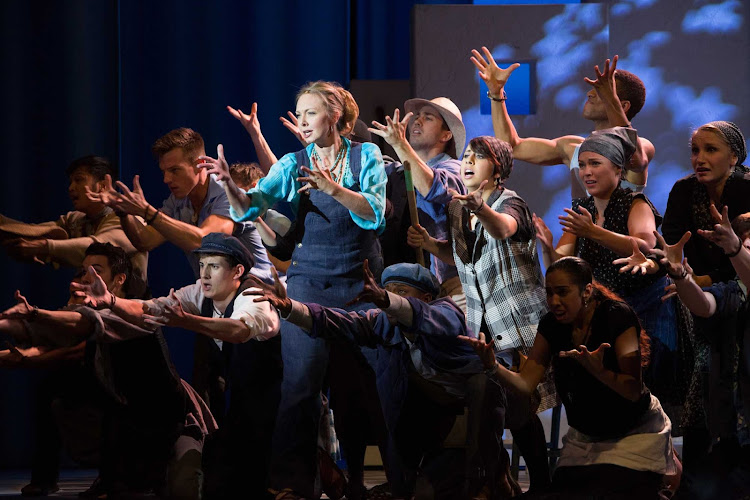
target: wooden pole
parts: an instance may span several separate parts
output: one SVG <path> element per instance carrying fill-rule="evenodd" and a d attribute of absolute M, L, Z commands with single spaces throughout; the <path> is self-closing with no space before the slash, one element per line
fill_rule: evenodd
<path fill-rule="evenodd" d="M 404 174 L 406 186 L 407 201 L 408 203 L 411 220 L 413 225 L 419 224 L 419 219 L 416 201 L 416 196 L 414 190 L 410 165 L 408 161 L 405 161 L 403 165 L 404 167 Z M 420 266 L 427 267 L 425 264 L 423 249 L 420 247 L 415 249 L 417 262 Z"/>

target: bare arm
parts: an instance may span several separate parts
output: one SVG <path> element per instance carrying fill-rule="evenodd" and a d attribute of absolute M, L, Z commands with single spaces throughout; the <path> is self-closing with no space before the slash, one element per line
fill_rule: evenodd
<path fill-rule="evenodd" d="M 190 251 L 200 247 L 202 238 L 211 233 L 215 232 L 219 232 L 231 235 L 234 229 L 234 222 L 229 218 L 217 215 L 209 215 L 200 226 L 195 226 L 172 218 L 160 212 L 153 221 L 152 227 L 158 231 L 164 238 L 186 251 Z M 152 214 L 151 209 L 148 214 Z"/>
<path fill-rule="evenodd" d="M 471 60 L 478 70 L 478 74 L 486 83 L 490 94 L 493 98 L 491 103 L 493 127 L 496 137 L 507 142 L 512 146 L 514 158 L 535 164 L 542 165 L 569 164 L 572 152 L 577 144 L 581 143 L 583 139 L 577 136 L 566 136 L 555 139 L 531 138 L 520 138 L 507 110 L 504 93 L 504 86 L 510 76 L 521 64 L 516 63 L 505 69 L 499 68 L 487 46 L 482 48 L 482 53 L 473 49 Z"/>
<path fill-rule="evenodd" d="M 258 158 L 258 162 L 264 174 L 267 174 L 271 166 L 278 161 L 264 137 L 261 131 L 259 120 L 257 116 L 257 102 L 252 103 L 250 115 L 243 113 L 241 109 L 237 109 L 227 106 L 227 109 L 231 115 L 240 121 L 250 136 L 255 148 Z"/>
<path fill-rule="evenodd" d="M 595 224 L 591 215 L 583 206 L 579 207 L 579 212 L 565 208 L 566 216 L 559 216 L 564 232 L 590 239 L 611 250 L 621 256 L 626 257 L 632 255 L 632 247 L 631 238 L 635 239 L 642 252 L 647 253 L 655 246 L 656 241 L 653 233 L 656 229 L 654 215 L 648 203 L 637 198 L 633 203 L 628 218 L 628 230 L 630 235 L 615 233 Z"/>
<path fill-rule="evenodd" d="M 611 347 L 608 343 L 601 344 L 595 351 L 589 352 L 585 345 L 579 346 L 579 350 L 564 351 L 558 354 L 562 357 L 570 357 L 575 359 L 592 375 L 611 389 L 623 397 L 631 401 L 637 401 L 641 396 L 643 388 L 641 370 L 641 359 L 639 347 L 639 333 L 635 327 L 631 327 L 617 337 L 614 347 L 620 372 L 613 371 L 604 367 L 603 362 L 604 352 Z"/>
<path fill-rule="evenodd" d="M 595 65 L 596 80 L 585 78 L 586 82 L 593 86 L 605 106 L 608 121 L 610 126 L 614 127 L 618 126 L 627 127 L 631 126 L 627 113 L 631 105 L 630 101 L 621 102 L 616 92 L 615 74 L 618 58 L 616 54 L 611 61 L 607 59 L 604 66 L 604 71 L 600 72 L 599 67 Z M 655 148 L 651 142 L 642 138 L 638 138 L 635 151 L 626 170 L 639 174 L 644 174 L 655 153 Z M 645 184 L 645 177 L 643 181 L 636 184 Z"/>

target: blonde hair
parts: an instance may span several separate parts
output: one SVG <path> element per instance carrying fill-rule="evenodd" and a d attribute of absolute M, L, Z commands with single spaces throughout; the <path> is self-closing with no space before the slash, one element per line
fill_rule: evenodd
<path fill-rule="evenodd" d="M 339 134 L 347 137 L 352 131 L 359 115 L 359 108 L 351 93 L 335 82 L 323 81 L 316 81 L 314 82 L 309 82 L 301 88 L 296 97 L 297 101 L 303 94 L 314 94 L 319 96 L 323 100 L 327 114 L 329 118 L 338 112 L 339 118 L 336 124 L 336 128 Z"/>

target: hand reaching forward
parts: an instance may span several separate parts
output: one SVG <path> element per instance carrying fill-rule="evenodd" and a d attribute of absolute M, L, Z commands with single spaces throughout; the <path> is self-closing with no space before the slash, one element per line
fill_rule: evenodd
<path fill-rule="evenodd" d="M 737 234 L 733 231 L 728 213 L 728 206 L 724 206 L 721 215 L 717 209 L 713 202 L 710 207 L 710 212 L 712 216 L 717 223 L 713 226 L 713 230 L 698 230 L 699 235 L 721 247 L 726 254 L 738 253 L 742 246 L 742 242 Z"/>
<path fill-rule="evenodd" d="M 157 316 L 146 314 L 143 315 L 143 322 L 154 327 L 163 326 L 167 326 L 180 327 L 184 328 L 189 326 L 189 321 L 181 303 L 175 293 L 174 287 L 169 293 L 170 303 L 166 304 L 161 314 Z"/>
<path fill-rule="evenodd" d="M 465 195 L 460 194 L 456 191 L 452 189 L 448 189 L 448 193 L 451 195 L 453 200 L 457 200 L 463 206 L 475 213 L 485 209 L 485 203 L 482 197 L 484 188 L 489 181 L 485 179 L 476 190 Z"/>
<path fill-rule="evenodd" d="M 288 110 L 287 115 L 289 116 L 289 120 L 282 116 L 279 118 L 284 127 L 285 127 L 300 141 L 303 146 L 307 146 L 308 144 L 300 130 L 298 124 L 298 120 L 295 114 Z"/>
<path fill-rule="evenodd" d="M 476 338 L 460 335 L 457 338 L 469 344 L 475 351 L 483 363 L 485 369 L 490 370 L 496 367 L 497 361 L 495 357 L 494 344 L 493 342 L 486 342 L 486 335 L 481 331 Z"/>
<path fill-rule="evenodd" d="M 86 193 L 87 198 L 92 201 L 98 201 L 122 213 L 146 217 L 146 211 L 150 204 L 146 200 L 139 181 L 139 175 L 135 175 L 133 181 L 133 188 L 132 192 L 122 181 L 118 181 L 114 184 L 121 192 L 116 191 L 113 187 L 111 176 L 105 175 L 105 188 L 99 192 L 94 192 L 87 188 Z"/>
<path fill-rule="evenodd" d="M 658 265 L 644 255 L 641 251 L 636 240 L 634 238 L 630 238 L 632 246 L 632 254 L 628 257 L 620 258 L 613 260 L 612 264 L 622 266 L 619 270 L 620 273 L 630 272 L 632 274 L 639 274 L 644 275 L 653 273 L 658 270 Z"/>
<path fill-rule="evenodd" d="M 19 290 L 15 290 L 14 297 L 17 303 L 8 309 L 0 313 L 0 319 L 25 319 L 32 313 L 34 308 L 30 305 L 26 298 L 21 294 Z"/>
<path fill-rule="evenodd" d="M 250 136 L 254 138 L 259 136 L 261 131 L 259 121 L 257 115 L 257 102 L 252 102 L 250 114 L 243 113 L 241 109 L 236 109 L 229 106 L 226 107 L 229 113 L 240 122 L 249 134 Z"/>
<path fill-rule="evenodd" d="M 578 237 L 582 237 L 583 238 L 591 236 L 596 226 L 594 222 L 591 214 L 587 209 L 580 205 L 577 212 L 569 208 L 565 208 L 566 215 L 562 215 L 558 217 L 559 220 L 564 232 L 570 233 Z"/>
<path fill-rule="evenodd" d="M 291 311 L 292 307 L 292 301 L 287 295 L 284 285 L 280 282 L 278 274 L 275 267 L 271 267 L 274 285 L 269 285 L 253 275 L 249 275 L 249 279 L 253 282 L 253 287 L 242 292 L 245 296 L 251 295 L 256 296 L 253 302 L 269 302 L 271 306 L 278 310 L 281 315 L 287 317 Z"/>
<path fill-rule="evenodd" d="M 494 58 L 488 48 L 483 45 L 482 50 L 484 56 L 474 48 L 471 52 L 472 56 L 469 60 L 477 67 L 479 76 L 486 84 L 491 95 L 499 98 L 502 91 L 506 83 L 513 71 L 520 67 L 520 63 L 515 63 L 504 69 L 500 68 L 496 63 Z"/>
<path fill-rule="evenodd" d="M 199 156 L 199 159 L 204 161 L 196 166 L 200 168 L 204 168 L 209 175 L 214 174 L 218 182 L 226 184 L 232 181 L 232 180 L 228 164 L 225 158 L 223 145 L 219 144 L 217 147 L 217 158 L 213 158 L 208 156 Z"/>
<path fill-rule="evenodd" d="M 608 343 L 603 343 L 594 351 L 591 353 L 585 345 L 580 345 L 579 348 L 567 351 L 561 351 L 558 356 L 565 358 L 573 358 L 578 362 L 588 371 L 595 376 L 605 370 L 604 369 L 603 360 L 605 351 L 612 346 Z"/>
<path fill-rule="evenodd" d="M 369 263 L 366 258 L 363 264 L 363 290 L 352 300 L 345 305 L 349 306 L 359 302 L 371 302 L 380 309 L 384 309 L 390 305 L 390 301 L 385 289 L 381 288 L 378 284 L 369 268 Z"/>
<path fill-rule="evenodd" d="M 333 179 L 329 168 L 327 159 L 323 159 L 323 166 L 314 158 L 312 158 L 312 162 L 315 168 L 314 171 L 306 167 L 301 167 L 302 172 L 308 177 L 297 177 L 297 181 L 305 184 L 298 191 L 298 193 L 303 193 L 312 189 L 316 189 L 328 195 L 333 195 L 339 185 Z"/>
<path fill-rule="evenodd" d="M 543 219 L 532 213 L 532 220 L 534 224 L 536 231 L 536 236 L 538 241 L 546 248 L 550 250 L 554 249 L 554 243 L 553 236 L 551 231 L 543 220 Z"/>
<path fill-rule="evenodd" d="M 109 306 L 114 302 L 112 293 L 108 291 L 107 286 L 103 280 L 93 267 L 90 265 L 86 271 L 86 275 L 81 283 L 75 282 L 70 283 L 70 288 L 74 297 L 83 300 L 83 304 L 95 309 L 102 309 Z"/>
<path fill-rule="evenodd" d="M 367 129 L 368 131 L 385 139 L 388 144 L 394 147 L 399 144 L 403 144 L 407 143 L 406 134 L 409 122 L 413 116 L 412 112 L 407 112 L 403 119 L 400 119 L 400 113 L 399 109 L 395 109 L 392 118 L 386 115 L 386 126 L 376 121 L 372 121 L 373 127 Z"/>

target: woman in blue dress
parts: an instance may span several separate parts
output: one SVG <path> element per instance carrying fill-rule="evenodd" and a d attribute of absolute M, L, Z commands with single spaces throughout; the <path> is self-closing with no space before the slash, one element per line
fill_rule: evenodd
<path fill-rule="evenodd" d="M 377 236 L 384 228 L 386 177 L 381 153 L 376 145 L 369 143 L 357 144 L 347 139 L 359 114 L 358 106 L 349 92 L 332 82 L 319 81 L 306 84 L 297 95 L 296 115 L 301 136 L 308 144 L 305 149 L 283 156 L 255 186 L 246 192 L 232 184 L 220 145 L 218 159 L 206 158 L 207 166 L 224 184 L 232 206 L 231 216 L 237 221 L 254 220 L 278 201 L 290 202 L 297 213 L 295 245 L 287 275 L 288 296 L 299 301 L 319 303 L 329 307 L 343 307 L 360 292 L 363 275 L 363 261 L 368 258 L 372 272 L 379 278 L 382 267 L 382 258 Z M 311 338 L 299 332 L 297 326 L 284 322 L 282 328 L 282 355 L 284 366 L 281 401 L 276 422 L 270 478 L 271 489 L 279 492 L 278 498 L 312 497 L 317 469 L 317 441 L 320 412 L 320 393 L 329 358 L 329 347 L 324 340 Z M 367 304 L 355 304 L 356 309 L 369 308 Z"/>

